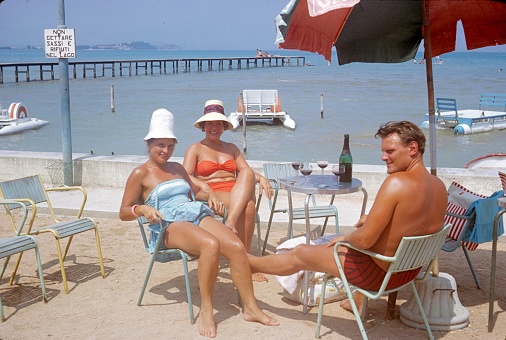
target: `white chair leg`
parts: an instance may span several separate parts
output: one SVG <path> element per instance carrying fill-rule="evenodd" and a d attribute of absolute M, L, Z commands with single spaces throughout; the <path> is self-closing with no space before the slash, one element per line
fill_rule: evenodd
<path fill-rule="evenodd" d="M 424 322 L 428 335 L 430 340 L 434 340 L 427 318 L 424 311 L 423 306 L 420 299 L 415 286 L 414 281 L 412 281 L 411 284 L 412 290 L 418 305 L 420 313 Z"/>

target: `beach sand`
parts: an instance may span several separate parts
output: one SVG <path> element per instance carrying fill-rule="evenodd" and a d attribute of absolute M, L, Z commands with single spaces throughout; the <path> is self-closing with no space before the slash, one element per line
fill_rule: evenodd
<path fill-rule="evenodd" d="M 43 304 L 33 251 L 24 254 L 17 278 L 18 285 L 8 286 L 8 277 L 12 270 L 12 260 L 4 277 L 1 281 L 0 291 L 7 320 L 0 324 L 0 339 L 124 339 L 145 338 L 198 339 L 199 306 L 200 302 L 197 280 L 197 262 L 193 261 L 189 265 L 196 323 L 192 325 L 189 318 L 181 262 L 155 264 L 141 307 L 136 304 L 150 258 L 144 249 L 136 222 L 122 222 L 118 219 L 96 218 L 99 224 L 106 277 L 101 278 L 94 238 L 91 232 L 76 236 L 65 263 L 70 291 L 68 295 L 64 293 L 53 237 L 48 234 L 38 236 L 49 303 Z M 302 314 L 302 306 L 285 298 L 275 277 L 268 275 L 269 282 L 253 283 L 260 307 L 279 320 L 281 325 L 275 328 L 244 321 L 231 280 L 227 262 L 222 260 L 214 296 L 215 318 L 219 339 L 314 339 L 317 307 L 310 308 L 308 315 Z M 440 254 L 440 271 L 452 274 L 457 282 L 460 301 L 470 314 L 470 326 L 460 330 L 434 332 L 435 338 L 454 339 L 484 338 L 493 339 L 506 339 L 506 294 L 502 287 L 506 274 L 504 257 L 506 243 L 499 242 L 498 252 L 495 315 L 497 319 L 492 334 L 487 331 L 491 243 L 483 244 L 471 255 L 484 290 L 477 290 L 462 250 Z M 370 339 L 427 339 L 426 331 L 408 327 L 399 321 L 399 307 L 410 294 L 403 290 L 398 297 L 394 320 L 385 320 L 386 298 L 370 302 L 368 316 L 364 326 Z M 360 334 L 353 315 L 340 308 L 338 302 L 325 305 L 321 333 L 323 339 L 359 339 Z M 271 234 L 268 251 L 273 252 L 275 244 L 286 234 L 286 223 L 277 223 Z M 3 212 L 0 216 L 2 228 L 0 236 L 10 235 L 6 217 Z M 48 215 L 39 215 L 38 224 L 49 220 Z M 267 227 L 262 222 L 262 231 Z"/>

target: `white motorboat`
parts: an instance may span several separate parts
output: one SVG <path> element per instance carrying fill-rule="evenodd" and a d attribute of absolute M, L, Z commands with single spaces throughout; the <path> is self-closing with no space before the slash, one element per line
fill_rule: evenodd
<path fill-rule="evenodd" d="M 497 169 L 502 171 L 506 171 L 506 153 L 498 152 L 499 153 L 490 154 L 483 156 L 479 157 L 468 162 L 465 166 L 465 168 L 470 170 L 486 168 L 493 169 Z"/>
<path fill-rule="evenodd" d="M 281 109 L 281 103 L 277 90 L 242 90 L 242 102 L 240 97 L 238 100 L 238 107 L 237 111 L 231 113 L 228 117 L 232 124 L 234 129 L 240 126 L 244 116 L 246 120 L 246 123 L 253 122 L 274 123 L 277 121 L 281 122 L 286 127 L 292 129 L 296 129 L 296 123 L 286 112 Z"/>
<path fill-rule="evenodd" d="M 37 129 L 49 123 L 48 121 L 42 120 L 37 118 L 29 117 L 26 107 L 21 103 L 13 103 L 9 105 L 9 109 L 0 109 L 0 135 L 16 134 L 27 130 L 33 129 Z"/>

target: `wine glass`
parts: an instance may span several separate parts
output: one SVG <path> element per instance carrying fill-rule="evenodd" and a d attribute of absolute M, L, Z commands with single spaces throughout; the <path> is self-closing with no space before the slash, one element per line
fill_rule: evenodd
<path fill-rule="evenodd" d="M 333 174 L 337 177 L 337 187 L 341 186 L 340 181 L 340 176 L 344 174 L 345 172 L 345 165 L 339 165 L 337 164 L 333 166 L 332 170 Z"/>
<path fill-rule="evenodd" d="M 321 172 L 322 176 L 324 174 L 324 170 L 329 164 L 330 163 L 326 160 L 322 160 L 324 161 L 317 161 L 317 166 L 321 168 Z"/>
<path fill-rule="evenodd" d="M 307 181 L 307 176 L 311 174 L 313 169 L 312 168 L 311 164 L 308 162 L 304 162 L 306 163 L 301 164 L 300 168 L 300 172 L 303 174 L 304 178 L 304 185 Z"/>
<path fill-rule="evenodd" d="M 298 171 L 303 163 L 303 162 L 299 160 L 294 160 L 296 161 L 292 161 L 291 166 L 292 164 L 293 169 L 297 171 L 297 177 L 299 176 Z"/>

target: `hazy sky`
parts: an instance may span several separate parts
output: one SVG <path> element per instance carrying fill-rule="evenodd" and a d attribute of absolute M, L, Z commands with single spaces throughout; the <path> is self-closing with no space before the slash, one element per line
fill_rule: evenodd
<path fill-rule="evenodd" d="M 67 28 L 74 28 L 77 45 L 110 44 L 125 42 L 142 41 L 154 44 L 177 44 L 183 49 L 202 49 L 231 50 L 254 49 L 272 50 L 276 48 L 274 43 L 276 35 L 274 19 L 290 0 L 145 0 L 141 1 L 127 0 L 65 0 L 65 21 Z M 44 29 L 58 27 L 58 0 L 5 0 L 0 5 L 0 46 L 24 46 L 29 45 L 44 46 Z"/>
<path fill-rule="evenodd" d="M 66 28 L 75 28 L 76 45 L 114 44 L 123 42 L 144 41 L 155 45 L 174 44 L 185 50 L 235 50 L 260 49 L 270 51 L 278 49 L 274 43 L 276 35 L 274 19 L 290 0 L 145 0 L 141 1 L 127 0 L 65 0 Z M 58 0 L 5 0 L 0 5 L 0 46 L 15 46 L 19 47 L 29 45 L 44 46 L 44 29 L 57 28 L 58 22 Z M 506 45 L 481 49 L 485 51 L 506 51 Z M 457 51 L 465 51 L 465 44 L 461 36 L 457 42 Z"/>

